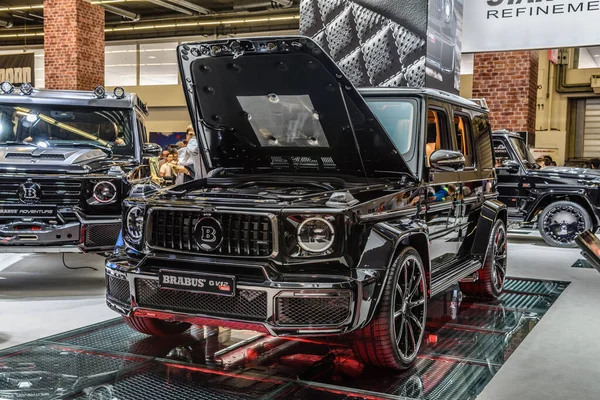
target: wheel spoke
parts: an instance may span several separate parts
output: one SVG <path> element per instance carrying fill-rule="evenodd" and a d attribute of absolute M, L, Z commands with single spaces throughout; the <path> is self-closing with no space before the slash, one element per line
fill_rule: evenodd
<path fill-rule="evenodd" d="M 416 325 L 418 328 L 420 333 L 423 329 L 422 324 L 414 314 L 410 313 L 409 312 L 409 317 Z"/>
<path fill-rule="evenodd" d="M 396 285 L 396 289 L 398 293 L 400 299 L 404 298 L 403 297 L 403 292 L 401 287 L 399 283 L 397 284 Z"/>
<path fill-rule="evenodd" d="M 403 335 L 404 329 L 406 322 L 405 316 L 403 315 L 400 325 L 400 328 L 396 338 L 396 342 L 399 347 L 399 344 Z"/>
<path fill-rule="evenodd" d="M 394 320 L 395 320 L 399 319 L 397 318 L 403 315 L 402 311 L 400 309 L 398 312 L 397 310 L 394 314 Z"/>
<path fill-rule="evenodd" d="M 411 309 L 416 307 L 419 306 L 423 305 L 425 302 L 425 298 L 420 298 L 422 299 L 419 299 L 410 303 L 409 304 L 409 308 Z"/>
<path fill-rule="evenodd" d="M 408 290 L 408 267 L 409 261 L 407 261 L 404 266 L 403 273 L 404 271 L 404 287 L 406 293 Z"/>
<path fill-rule="evenodd" d="M 411 325 L 408 322 L 404 325 L 405 329 L 403 333 L 405 333 L 404 334 L 405 356 L 408 357 L 409 353 L 408 354 L 409 349 L 409 345 L 408 338 L 409 334 L 407 325 Z"/>
<path fill-rule="evenodd" d="M 414 330 L 411 323 L 410 322 L 406 325 L 408 326 L 409 334 L 412 346 L 413 351 L 410 353 L 408 353 L 408 349 L 407 348 L 407 353 L 406 355 L 408 356 L 414 352 L 416 348 L 416 342 L 415 337 Z"/>
<path fill-rule="evenodd" d="M 419 275 L 414 284 L 414 285 L 409 293 L 408 298 L 409 300 L 413 298 L 421 284 L 422 276 L 420 273 Z"/>

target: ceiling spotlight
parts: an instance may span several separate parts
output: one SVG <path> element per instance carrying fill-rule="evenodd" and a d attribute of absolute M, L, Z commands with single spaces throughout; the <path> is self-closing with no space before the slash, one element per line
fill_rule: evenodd
<path fill-rule="evenodd" d="M 93 92 L 96 98 L 101 99 L 106 97 L 106 91 L 104 87 L 103 86 L 99 86 L 95 88 Z"/>
<path fill-rule="evenodd" d="M 11 82 L 5 81 L 0 84 L 0 91 L 1 89 L 4 94 L 12 94 L 14 91 L 14 86 L 10 83 Z"/>
<path fill-rule="evenodd" d="M 20 92 L 25 95 L 30 95 L 32 94 L 34 89 L 32 85 L 30 83 L 26 82 L 27 83 L 23 83 L 20 87 Z"/>
<path fill-rule="evenodd" d="M 114 96 L 118 99 L 121 99 L 125 97 L 125 90 L 121 87 L 116 87 L 113 92 Z"/>

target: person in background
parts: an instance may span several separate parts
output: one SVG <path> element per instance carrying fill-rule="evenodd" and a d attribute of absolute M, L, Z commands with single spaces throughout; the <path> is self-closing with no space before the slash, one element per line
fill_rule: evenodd
<path fill-rule="evenodd" d="M 173 153 L 169 153 L 166 159 L 166 163 L 165 161 L 160 168 L 159 175 L 167 182 L 171 182 L 174 180 L 173 167 L 174 154 Z"/>
<path fill-rule="evenodd" d="M 551 161 L 548 161 L 546 158 L 542 157 L 538 157 L 540 158 L 536 159 L 536 163 L 541 167 L 539 168 L 544 168 L 550 166 Z"/>
<path fill-rule="evenodd" d="M 554 161 L 553 160 L 551 156 L 547 155 L 543 156 L 544 160 L 548 163 L 547 166 L 551 166 Z"/>
<path fill-rule="evenodd" d="M 557 163 L 554 161 L 552 161 L 551 164 L 551 166 L 555 166 L 553 167 L 557 166 Z"/>
<path fill-rule="evenodd" d="M 179 166 L 184 168 L 177 171 L 184 173 L 184 180 L 192 180 L 204 178 L 206 176 L 206 172 L 200 152 L 198 142 L 193 128 L 190 124 L 186 131 L 187 146 L 179 150 L 179 160 L 178 164 Z"/>
<path fill-rule="evenodd" d="M 590 161 L 590 168 L 593 169 L 600 169 L 600 160 L 599 158 L 595 158 Z"/>
<path fill-rule="evenodd" d="M 159 167 L 162 167 L 163 164 L 167 162 L 167 158 L 170 153 L 168 150 L 164 150 L 161 155 L 159 161 Z"/>

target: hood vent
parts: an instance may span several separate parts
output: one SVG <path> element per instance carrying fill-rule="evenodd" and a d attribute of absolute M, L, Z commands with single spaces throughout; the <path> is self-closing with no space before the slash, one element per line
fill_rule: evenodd
<path fill-rule="evenodd" d="M 29 153 L 7 153 L 5 157 L 6 158 L 36 158 L 45 159 L 64 160 L 65 158 L 63 154 L 59 154 L 43 153 L 39 155 L 33 155 Z"/>

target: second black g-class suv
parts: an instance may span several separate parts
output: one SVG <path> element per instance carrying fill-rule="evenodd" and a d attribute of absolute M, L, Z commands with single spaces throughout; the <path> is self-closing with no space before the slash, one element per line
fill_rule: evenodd
<path fill-rule="evenodd" d="M 509 223 L 525 227 L 537 227 L 542 237 L 549 245 L 557 247 L 576 247 L 575 238 L 586 230 L 597 231 L 599 224 L 600 208 L 600 172 L 596 170 L 570 167 L 540 167 L 528 149 L 524 139 L 519 134 L 506 131 L 496 131 L 493 135 L 498 182 L 499 200 L 508 205 Z"/>
<path fill-rule="evenodd" d="M 146 107 L 135 94 L 126 94 L 122 88 L 116 88 L 112 94 L 99 87 L 94 91 L 37 90 L 26 84 L 17 89 L 5 81 L 0 87 L 0 252 L 105 252 L 113 249 L 119 235 L 121 224 L 121 204 L 133 184 L 150 181 L 153 175 L 150 161 L 159 155 L 161 148 L 148 142 L 148 135 L 145 129 Z"/>
<path fill-rule="evenodd" d="M 124 203 L 123 243 L 106 261 L 107 303 L 135 329 L 146 334 L 162 336 L 182 333 L 192 324 L 251 329 L 284 336 L 348 335 L 357 357 L 368 364 L 399 369 L 407 368 L 415 360 L 424 336 L 428 300 L 460 281 L 465 294 L 495 298 L 502 290 L 506 272 L 506 209 L 496 198 L 491 132 L 485 109 L 459 97 L 435 90 L 391 88 L 355 89 L 331 59 L 311 40 L 302 36 L 218 41 L 182 45 L 177 49 L 188 106 L 204 151 L 203 159 L 210 172 L 208 177 L 148 195 L 129 198 Z"/>

